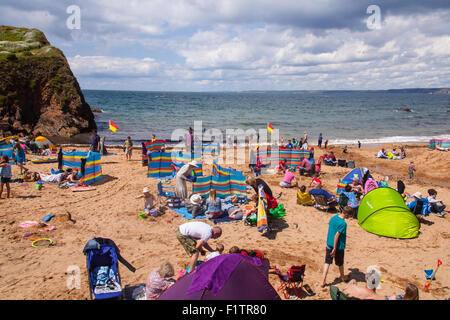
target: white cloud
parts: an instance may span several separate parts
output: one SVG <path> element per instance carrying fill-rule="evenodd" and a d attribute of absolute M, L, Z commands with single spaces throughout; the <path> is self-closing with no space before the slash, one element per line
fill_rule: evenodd
<path fill-rule="evenodd" d="M 122 76 L 127 77 L 153 77 L 159 74 L 161 70 L 161 64 L 154 59 L 150 58 L 137 59 L 133 58 L 127 58 L 103 56 L 84 56 L 76 55 L 76 56 L 68 59 L 71 69 L 76 75 L 83 76 L 92 76 L 96 77 L 100 76 L 107 77 L 109 76 L 114 77 Z"/>
<path fill-rule="evenodd" d="M 53 45 L 64 49 L 75 75 L 80 78 L 81 87 L 114 86 L 131 88 L 152 86 L 176 90 L 197 89 L 203 90 L 290 89 L 371 89 L 414 86 L 449 86 L 450 79 L 450 5 L 440 1 L 411 1 L 407 3 L 392 1 L 381 4 L 382 28 L 378 30 L 368 30 L 365 21 L 368 16 L 365 9 L 374 1 L 328 0 L 319 2 L 286 0 L 228 0 L 220 1 L 198 0 L 158 0 L 146 1 L 104 0 L 80 2 L 82 18 L 82 30 L 71 34 L 65 27 L 66 7 L 74 2 L 70 0 L 62 0 L 54 4 L 50 1 L 3 0 L 0 4 L 0 19 L 2 23 L 13 24 L 20 20 L 23 26 L 41 28 Z"/>

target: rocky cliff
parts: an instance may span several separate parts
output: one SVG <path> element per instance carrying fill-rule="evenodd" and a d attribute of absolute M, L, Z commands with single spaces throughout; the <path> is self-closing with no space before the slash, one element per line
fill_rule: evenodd
<path fill-rule="evenodd" d="M 26 135 L 43 135 L 51 139 L 63 142 L 72 140 L 77 137 L 90 132 L 96 126 L 91 108 L 86 102 L 77 82 L 62 51 L 50 45 L 43 33 L 39 30 L 4 26 L 0 26 L 0 136 L 6 136 L 11 134 Z"/>

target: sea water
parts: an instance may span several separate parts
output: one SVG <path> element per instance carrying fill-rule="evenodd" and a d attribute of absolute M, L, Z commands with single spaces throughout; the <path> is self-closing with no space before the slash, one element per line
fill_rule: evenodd
<path fill-rule="evenodd" d="M 194 121 L 201 121 L 204 129 L 216 128 L 222 131 L 225 138 L 226 129 L 266 129 L 269 122 L 286 140 L 294 137 L 298 139 L 307 131 L 310 143 L 316 144 L 318 135 L 322 133 L 324 142 L 327 138 L 330 144 L 353 145 L 359 140 L 363 144 L 402 142 L 426 142 L 433 138 L 450 139 L 450 94 L 404 93 L 385 91 L 323 91 L 311 92 L 307 91 L 215 92 L 163 92 L 83 90 L 85 98 L 92 108 L 101 109 L 103 113 L 94 113 L 100 136 L 104 136 L 108 145 L 122 144 L 128 135 L 137 146 L 140 141 L 148 141 L 154 133 L 158 139 L 171 139 L 174 130 L 194 127 Z M 115 133 L 109 130 L 109 120 L 113 121 L 119 128 Z M 399 111 L 410 108 L 411 112 Z"/>

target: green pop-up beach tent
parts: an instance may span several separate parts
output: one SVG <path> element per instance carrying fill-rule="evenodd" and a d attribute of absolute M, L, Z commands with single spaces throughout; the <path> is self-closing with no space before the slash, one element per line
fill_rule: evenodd
<path fill-rule="evenodd" d="M 358 209 L 358 221 L 361 227 L 367 231 L 382 236 L 397 238 L 413 238 L 417 236 L 420 228 L 420 224 L 418 218 L 409 210 L 401 196 L 395 189 L 384 187 L 375 189 L 366 194 L 363 198 Z"/>

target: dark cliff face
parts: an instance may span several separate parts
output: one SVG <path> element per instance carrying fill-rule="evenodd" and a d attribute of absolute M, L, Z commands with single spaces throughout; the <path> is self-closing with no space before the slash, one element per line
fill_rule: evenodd
<path fill-rule="evenodd" d="M 54 137 L 59 137 L 65 140 L 84 133 L 88 133 L 96 127 L 93 114 L 90 107 L 86 102 L 76 79 L 73 74 L 65 57 L 59 49 L 50 46 L 43 33 L 35 29 L 16 28 L 0 26 L 0 135 L 16 134 L 23 135 L 43 135 L 49 138 Z"/>

